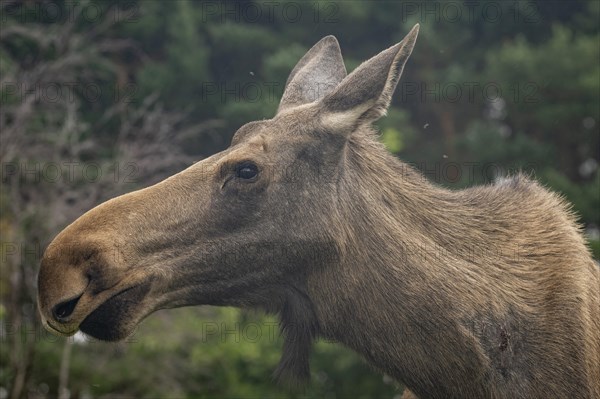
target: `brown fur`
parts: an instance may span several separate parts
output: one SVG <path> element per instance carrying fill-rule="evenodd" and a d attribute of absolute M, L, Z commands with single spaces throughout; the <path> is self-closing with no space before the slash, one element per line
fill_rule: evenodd
<path fill-rule="evenodd" d="M 600 398 L 600 275 L 566 201 L 520 174 L 488 186 L 452 191 L 430 184 L 423 176 L 389 154 L 377 140 L 369 124 L 384 114 L 418 34 L 416 27 L 402 42 L 372 58 L 347 77 L 335 38 L 324 38 L 299 63 L 290 76 L 279 112 L 272 120 L 249 123 L 236 132 L 231 147 L 154 186 L 113 199 L 86 213 L 57 236 L 45 252 L 39 276 L 39 306 L 45 325 L 53 331 L 69 335 L 78 329 L 104 340 L 124 339 L 146 315 L 160 308 L 204 304 L 262 308 L 279 314 L 286 339 L 278 374 L 284 380 L 307 378 L 310 347 L 317 336 L 336 339 L 361 354 L 368 362 L 402 382 L 421 398 Z M 235 171 L 250 161 L 258 167 L 258 177 L 245 180 Z"/>

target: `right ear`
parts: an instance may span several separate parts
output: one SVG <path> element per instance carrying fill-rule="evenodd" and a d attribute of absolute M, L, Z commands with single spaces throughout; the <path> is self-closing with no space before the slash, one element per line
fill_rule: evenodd
<path fill-rule="evenodd" d="M 302 58 L 293 69 L 287 80 L 285 90 L 278 109 L 278 112 L 301 105 L 317 101 L 333 91 L 337 86 L 347 75 L 340 48 L 337 39 L 333 36 L 326 36 L 313 46 Z"/>
<path fill-rule="evenodd" d="M 405 65 L 414 47 L 420 26 L 417 23 L 402 41 L 361 64 L 336 87 L 334 91 L 321 100 L 321 118 L 324 125 L 330 130 L 347 134 L 352 132 L 357 125 L 365 123 L 370 123 L 378 119 L 386 113 Z"/>

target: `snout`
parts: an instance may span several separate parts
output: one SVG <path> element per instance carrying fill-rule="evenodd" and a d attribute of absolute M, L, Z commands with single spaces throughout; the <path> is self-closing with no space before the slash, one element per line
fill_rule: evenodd
<path fill-rule="evenodd" d="M 89 274 L 85 270 L 85 256 L 78 256 L 71 246 L 53 244 L 44 252 L 38 277 L 38 305 L 44 326 L 53 333 L 66 336 L 74 334 L 77 330 L 82 317 L 85 317 L 86 300 L 84 296 L 90 282 Z"/>
<path fill-rule="evenodd" d="M 168 179 L 156 185 L 120 196 L 101 204 L 84 214 L 59 234 L 47 248 L 42 259 L 38 279 L 38 305 L 43 324 L 49 331 L 61 335 L 69 336 L 80 330 L 94 337 L 104 340 L 118 340 L 127 337 L 142 319 L 154 311 L 163 307 L 169 300 L 171 272 L 162 268 L 163 262 L 176 257 L 179 235 L 170 240 L 165 231 L 176 231 L 189 224 L 182 209 L 189 203 L 197 203 L 202 201 L 189 201 L 190 195 L 174 196 L 182 200 L 164 200 L 176 191 L 195 186 L 189 182 L 176 179 Z"/>
<path fill-rule="evenodd" d="M 149 307 L 145 300 L 150 288 L 150 280 L 145 269 L 136 266 L 137 252 L 130 232 L 124 223 L 117 229 L 118 222 L 123 220 L 125 216 L 114 210 L 119 208 L 120 200 L 113 200 L 88 212 L 60 233 L 47 248 L 42 258 L 38 278 L 38 305 L 43 325 L 52 333 L 64 336 L 70 336 L 80 330 L 94 337 L 105 340 L 119 340 L 129 335 L 139 320 L 149 312 Z"/>
<path fill-rule="evenodd" d="M 59 335 L 70 336 L 80 330 L 94 337 L 105 340 L 119 340 L 129 335 L 140 320 L 154 310 L 149 293 L 151 288 L 156 282 L 151 279 L 145 260 L 141 259 L 139 238 L 142 231 L 148 231 L 149 219 L 146 212 L 140 211 L 148 208 L 148 203 L 152 196 L 152 191 L 140 190 L 110 200 L 88 211 L 57 235 L 44 252 L 38 276 L 38 306 L 43 325 L 51 332 Z"/>
<path fill-rule="evenodd" d="M 42 259 L 38 279 L 38 305 L 43 324 L 50 331 L 56 334 L 67 336 L 74 334 L 78 330 L 81 323 L 94 309 L 107 293 L 97 292 L 101 295 L 94 295 L 94 291 L 98 291 L 98 276 L 95 268 L 102 267 L 106 271 L 110 270 L 110 266 L 99 260 L 103 257 L 96 245 L 84 243 L 76 240 L 69 242 L 59 235 L 46 250 Z"/>
<path fill-rule="evenodd" d="M 150 289 L 149 280 L 138 273 L 128 271 L 124 265 L 120 264 L 117 256 L 113 260 L 107 253 L 109 249 L 99 249 L 98 244 L 77 242 L 68 244 L 60 235 L 47 249 L 42 260 L 38 280 L 39 289 L 38 300 L 41 317 L 44 326 L 52 333 L 64 336 L 70 336 L 80 330 L 96 338 L 104 340 L 118 340 L 127 336 L 144 314 L 144 300 Z"/>

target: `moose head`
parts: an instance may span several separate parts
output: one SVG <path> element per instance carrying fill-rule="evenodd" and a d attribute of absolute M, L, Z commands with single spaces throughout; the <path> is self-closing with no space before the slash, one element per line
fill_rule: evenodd
<path fill-rule="evenodd" d="M 372 167 L 349 154 L 348 143 L 354 140 L 383 151 L 368 125 L 384 114 L 417 38 L 418 24 L 401 42 L 375 56 L 347 75 L 337 40 L 332 36 L 325 37 L 307 52 L 291 72 L 276 115 L 273 119 L 251 122 L 243 126 L 235 133 L 230 147 L 153 186 L 112 199 L 87 212 L 60 233 L 46 249 L 39 274 L 39 307 L 44 325 L 55 334 L 70 335 L 79 330 L 98 339 L 112 341 L 126 338 L 142 319 L 158 309 L 203 304 L 261 308 L 280 314 L 287 338 L 281 368 L 299 367 L 298 374 L 307 373 L 304 349 L 319 332 L 319 322 L 312 299 L 311 275 L 339 263 L 345 255 L 348 238 L 348 207 L 341 207 L 340 202 L 350 200 L 351 182 Z"/>

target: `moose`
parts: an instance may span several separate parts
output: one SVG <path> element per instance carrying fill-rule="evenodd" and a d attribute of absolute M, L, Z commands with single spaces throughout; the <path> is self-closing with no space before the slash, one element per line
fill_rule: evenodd
<path fill-rule="evenodd" d="M 454 191 L 426 180 L 422 174 L 386 151 L 371 124 L 386 113 L 404 67 L 414 47 L 419 28 L 417 24 L 403 40 L 365 62 L 347 75 L 337 38 L 330 36 L 323 38 L 302 57 L 289 76 L 275 117 L 248 123 L 237 130 L 228 149 L 198 162 L 158 184 L 111 199 L 87 212 L 62 231 L 45 250 L 39 273 L 39 308 L 44 326 L 54 333 L 68 336 L 79 330 L 100 340 L 115 341 L 127 337 L 142 319 L 157 310 L 198 304 L 260 309 L 279 316 L 284 344 L 276 376 L 282 381 L 303 383 L 309 376 L 309 355 L 315 338 L 333 339 L 358 353 L 375 368 L 402 383 L 419 398 L 600 398 L 600 270 L 593 260 L 573 211 L 564 199 L 521 173 L 484 185 Z"/>

